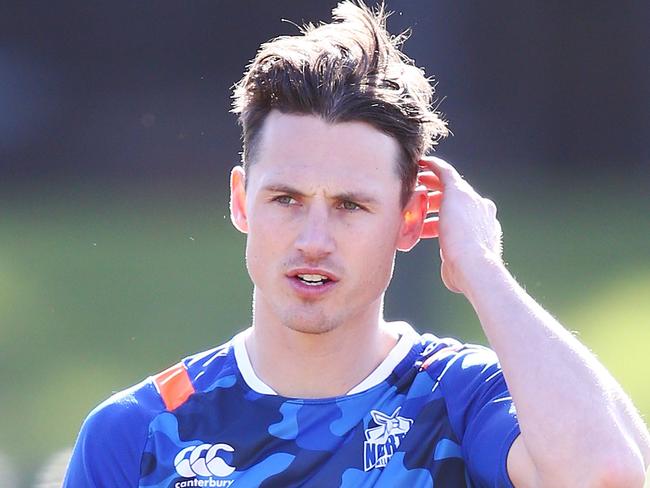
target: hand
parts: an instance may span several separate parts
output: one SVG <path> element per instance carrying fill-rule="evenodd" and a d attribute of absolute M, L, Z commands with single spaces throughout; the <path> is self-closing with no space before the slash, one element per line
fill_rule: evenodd
<path fill-rule="evenodd" d="M 442 264 L 441 269 L 442 280 L 448 289 L 457 293 L 464 293 L 469 285 L 467 282 L 469 271 L 476 271 L 476 266 L 480 266 L 481 262 L 497 262 L 502 264 L 502 231 L 500 223 L 496 218 L 497 208 L 493 201 L 482 197 L 474 190 L 450 164 L 439 158 L 425 157 L 419 163 L 421 170 L 418 176 L 418 184 L 426 187 L 428 194 L 428 213 L 438 213 L 438 216 L 427 217 L 420 238 L 433 238 L 438 237 Z"/>

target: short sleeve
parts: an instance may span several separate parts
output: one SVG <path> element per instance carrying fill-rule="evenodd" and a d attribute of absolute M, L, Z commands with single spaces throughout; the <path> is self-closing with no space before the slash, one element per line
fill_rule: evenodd
<path fill-rule="evenodd" d="M 489 349 L 481 346 L 471 346 L 467 345 L 458 350 L 450 359 L 440 377 L 440 387 L 444 396 L 453 430 L 461 441 L 462 452 L 472 481 L 478 487 L 509 488 L 513 486 L 507 474 L 507 456 L 513 442 L 520 432 L 514 405 L 495 353 Z"/>
<path fill-rule="evenodd" d="M 141 404 L 142 397 L 148 398 L 156 403 L 161 403 L 155 397 L 154 387 L 149 385 L 136 391 L 128 390 L 115 395 L 94 409 L 85 420 L 78 436 L 63 484 L 63 488 L 89 488 L 138 487 L 139 481 L 141 460 L 148 433 L 148 424 L 155 413 Z"/>

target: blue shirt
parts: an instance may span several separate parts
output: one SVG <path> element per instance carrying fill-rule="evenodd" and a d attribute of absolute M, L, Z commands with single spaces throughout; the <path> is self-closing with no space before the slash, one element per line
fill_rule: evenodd
<path fill-rule="evenodd" d="M 519 432 L 515 409 L 495 354 L 487 348 L 416 333 L 407 323 L 396 323 L 401 339 L 382 364 L 364 381 L 344 396 L 319 399 L 299 399 L 280 396 L 255 376 L 244 347 L 244 332 L 220 347 L 188 357 L 174 367 L 108 399 L 89 414 L 81 429 L 63 486 L 67 488 L 134 487 L 180 488 L 189 487 L 402 487 L 513 487 L 505 470 L 508 451 Z"/>

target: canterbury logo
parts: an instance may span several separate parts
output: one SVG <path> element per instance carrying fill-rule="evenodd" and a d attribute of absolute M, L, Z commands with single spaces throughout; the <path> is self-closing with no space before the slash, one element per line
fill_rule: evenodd
<path fill-rule="evenodd" d="M 179 475 L 185 478 L 190 478 L 198 476 L 207 477 L 213 476 L 222 477 L 227 477 L 235 471 L 235 467 L 229 465 L 219 454 L 222 451 L 233 453 L 235 448 L 225 443 L 213 444 L 203 444 L 196 446 L 190 446 L 180 451 L 176 456 L 174 460 L 175 469 Z"/>

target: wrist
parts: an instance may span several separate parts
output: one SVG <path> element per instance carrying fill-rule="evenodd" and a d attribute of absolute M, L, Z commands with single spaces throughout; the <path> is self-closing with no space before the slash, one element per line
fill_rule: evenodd
<path fill-rule="evenodd" d="M 501 256 L 487 250 L 484 252 L 465 256 L 457 266 L 457 281 L 460 289 L 465 296 L 471 301 L 476 294 L 489 290 L 496 280 L 501 280 L 509 274 Z"/>

